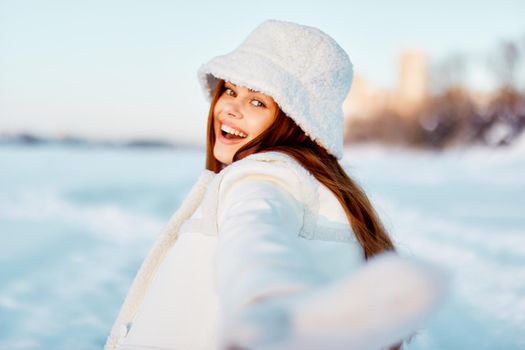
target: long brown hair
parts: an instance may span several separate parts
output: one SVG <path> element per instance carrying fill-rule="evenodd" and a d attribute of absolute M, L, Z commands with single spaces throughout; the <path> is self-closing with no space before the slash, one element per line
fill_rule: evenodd
<path fill-rule="evenodd" d="M 240 148 L 233 156 L 233 161 L 237 161 L 251 154 L 259 152 L 278 151 L 290 155 L 303 165 L 314 177 L 334 193 L 344 209 L 345 213 L 358 241 L 363 248 L 366 259 L 384 251 L 394 251 L 395 247 L 368 198 L 362 188 L 348 176 L 335 157 L 327 152 L 323 147 L 312 141 L 296 123 L 278 108 L 276 118 L 273 124 L 255 138 Z M 225 89 L 224 87 L 225 81 L 220 78 L 214 93 L 209 111 L 207 127 L 206 169 L 217 173 L 225 166 L 215 158 L 213 154 L 215 139 L 213 112 L 216 102 Z M 402 342 L 390 347 L 390 350 L 400 350 Z"/>
<path fill-rule="evenodd" d="M 251 154 L 259 152 L 278 151 L 290 155 L 306 168 L 315 178 L 332 191 L 343 207 L 357 239 L 364 250 L 365 257 L 369 258 L 381 252 L 395 250 L 394 246 L 372 205 L 362 188 L 348 176 L 335 157 L 327 152 L 323 147 L 312 141 L 296 123 L 278 108 L 275 122 L 258 136 L 240 148 L 233 157 L 233 161 L 237 161 Z M 212 100 L 208 118 L 207 133 L 206 162 L 206 168 L 217 173 L 225 166 L 212 155 L 215 142 L 215 133 L 213 119 L 213 110 L 216 102 L 224 90 L 224 80 L 220 79 L 217 86 Z"/>

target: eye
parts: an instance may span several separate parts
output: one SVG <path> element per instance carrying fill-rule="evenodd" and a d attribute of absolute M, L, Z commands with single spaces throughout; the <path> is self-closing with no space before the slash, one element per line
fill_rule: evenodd
<path fill-rule="evenodd" d="M 253 99 L 255 100 L 252 101 L 252 105 L 254 105 L 256 107 L 265 107 L 265 104 L 258 100 Z"/>
<path fill-rule="evenodd" d="M 230 96 L 234 96 L 235 94 L 235 93 L 232 89 L 227 87 L 224 92 L 228 95 Z"/>

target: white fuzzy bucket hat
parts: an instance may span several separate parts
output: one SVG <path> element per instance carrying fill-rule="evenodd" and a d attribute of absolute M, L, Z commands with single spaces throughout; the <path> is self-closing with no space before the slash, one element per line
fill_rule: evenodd
<path fill-rule="evenodd" d="M 234 50 L 227 54 L 214 57 L 198 69 L 198 79 L 209 102 L 220 78 L 238 85 L 256 90 L 272 97 L 282 110 L 287 115 L 312 139 L 340 160 L 343 154 L 343 103 L 350 89 L 353 76 L 352 64 L 346 52 L 327 34 L 316 28 L 285 21 L 267 20 L 254 29 L 244 41 Z"/>

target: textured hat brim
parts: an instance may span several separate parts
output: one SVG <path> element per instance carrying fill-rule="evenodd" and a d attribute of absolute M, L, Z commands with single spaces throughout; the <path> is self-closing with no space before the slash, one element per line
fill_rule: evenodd
<path fill-rule="evenodd" d="M 198 70 L 198 78 L 206 98 L 210 102 L 219 79 L 221 79 L 258 91 L 272 97 L 284 113 L 291 117 L 298 126 L 311 138 L 340 160 L 342 153 L 336 148 L 312 137 L 315 133 L 314 128 L 308 121 L 308 114 L 313 108 L 309 104 L 311 99 L 303 96 L 310 96 L 310 92 L 305 90 L 300 83 L 301 79 L 292 76 L 275 62 L 263 55 L 252 52 L 247 52 L 240 50 L 236 50 L 225 55 L 217 56 L 201 66 Z"/>

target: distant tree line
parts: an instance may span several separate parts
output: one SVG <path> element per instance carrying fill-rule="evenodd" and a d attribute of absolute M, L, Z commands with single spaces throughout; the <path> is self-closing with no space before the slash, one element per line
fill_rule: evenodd
<path fill-rule="evenodd" d="M 389 144 L 395 144 L 415 147 L 441 149 L 476 144 L 495 146 L 503 146 L 511 144 L 523 131 L 525 127 L 525 79 L 520 79 L 525 70 L 525 35 L 518 41 L 505 41 L 500 43 L 484 63 L 495 80 L 497 87 L 489 99 L 480 104 L 464 85 L 466 62 L 465 57 L 457 54 L 449 57 L 433 66 L 431 71 L 432 81 L 432 93 L 424 103 L 411 115 L 401 115 L 392 108 L 387 108 L 369 118 L 351 119 L 347 125 L 347 142 L 374 141 Z"/>

